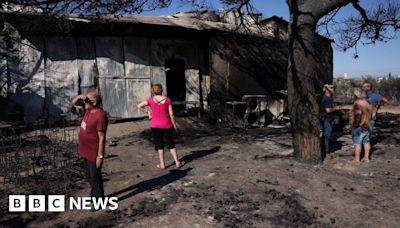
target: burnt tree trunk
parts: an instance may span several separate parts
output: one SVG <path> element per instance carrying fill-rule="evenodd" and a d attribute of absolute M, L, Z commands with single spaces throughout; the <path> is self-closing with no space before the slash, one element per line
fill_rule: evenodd
<path fill-rule="evenodd" d="M 321 160 L 321 145 L 320 134 L 321 126 L 319 118 L 319 104 L 316 97 L 317 67 L 319 61 L 315 54 L 320 50 L 316 50 L 316 28 L 318 20 L 331 11 L 341 6 L 348 4 L 351 0 L 287 0 L 290 12 L 289 33 L 289 48 L 288 71 L 288 103 L 291 120 L 293 135 L 294 156 L 300 160 L 312 163 L 319 163 Z"/>
<path fill-rule="evenodd" d="M 320 131 L 321 127 L 319 119 L 319 105 L 316 96 L 314 83 L 316 75 L 316 68 L 317 60 L 315 56 L 315 46 L 316 26 L 317 22 L 311 15 L 301 13 L 297 5 L 291 5 L 290 12 L 289 35 L 288 92 L 288 103 L 293 133 L 293 138 L 294 156 L 298 159 L 308 162 L 317 163 L 321 161 Z"/>

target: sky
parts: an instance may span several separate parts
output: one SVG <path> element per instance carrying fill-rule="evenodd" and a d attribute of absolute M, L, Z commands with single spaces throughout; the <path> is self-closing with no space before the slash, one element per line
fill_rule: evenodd
<path fill-rule="evenodd" d="M 386 43 L 378 43 L 374 45 L 369 45 L 365 46 L 359 45 L 357 49 L 358 58 L 354 59 L 355 49 L 350 49 L 345 52 L 341 51 L 333 44 L 334 55 L 333 59 L 334 77 L 341 76 L 345 74 L 349 77 L 359 77 L 368 75 L 379 76 L 385 76 L 390 73 L 394 76 L 400 76 L 400 33 L 398 33 L 396 38 Z M 276 15 L 288 21 L 289 13 L 285 0 L 252 0 L 252 4 L 258 11 L 262 13 L 264 18 L 266 18 Z M 181 0 L 177 0 L 167 9 L 160 10 L 142 13 L 141 15 L 154 16 L 166 15 L 185 11 L 194 10 L 193 6 L 189 4 L 183 4 Z M 357 15 L 357 13 L 350 5 L 340 10 L 337 16 L 339 19 L 351 15 Z M 384 0 L 360 0 L 360 4 L 367 9 L 369 9 L 378 1 L 386 1 Z M 216 0 L 209 0 L 208 5 L 209 9 L 217 10 L 224 7 Z"/>

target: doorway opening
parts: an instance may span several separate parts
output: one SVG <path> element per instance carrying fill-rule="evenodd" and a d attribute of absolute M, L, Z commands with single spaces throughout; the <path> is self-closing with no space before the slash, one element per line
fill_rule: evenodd
<path fill-rule="evenodd" d="M 173 106 L 174 113 L 179 115 L 180 112 L 184 112 L 186 108 L 186 102 L 185 104 L 186 96 L 186 88 L 185 67 L 185 63 L 183 59 L 167 59 L 165 62 L 166 73 L 166 77 L 167 95 L 172 100 L 170 101 L 174 103 Z"/>
<path fill-rule="evenodd" d="M 177 101 L 185 101 L 186 99 L 186 88 L 185 69 L 185 65 L 184 60 L 180 59 L 167 59 L 165 62 L 166 73 L 166 77 L 167 95 L 171 100 L 172 102 Z"/>

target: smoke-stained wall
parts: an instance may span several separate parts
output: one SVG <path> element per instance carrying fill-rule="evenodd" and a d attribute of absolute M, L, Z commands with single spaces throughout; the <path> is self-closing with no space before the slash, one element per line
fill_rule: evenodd
<path fill-rule="evenodd" d="M 37 118 L 42 114 L 45 103 L 45 67 L 44 48 L 44 40 L 40 37 L 32 37 L 28 39 L 16 37 L 16 41 L 3 64 L 2 68 L 7 68 L 7 96 L 4 98 L 7 100 L 2 109 L 3 111 L 12 113 L 12 118 L 18 118 L 19 115 L 23 115 L 26 122 L 31 122 Z"/>
<path fill-rule="evenodd" d="M 268 104 L 270 111 L 275 115 L 280 114 L 278 110 L 282 110 L 282 97 L 280 91 L 287 90 L 287 78 L 288 56 L 287 40 L 282 38 L 282 33 L 278 37 L 264 38 L 248 35 L 226 34 L 211 36 L 210 45 L 211 99 L 214 107 L 213 111 L 217 113 L 222 111 L 225 107 L 225 102 L 242 99 L 243 95 L 263 95 L 267 96 Z M 323 84 L 331 82 L 333 78 L 332 50 L 329 39 L 320 37 L 316 42 L 318 52 L 316 57 L 318 58 L 317 74 L 315 82 L 317 93 Z M 282 29 L 281 32 L 286 30 Z"/>
<path fill-rule="evenodd" d="M 160 83 L 164 86 L 166 95 L 168 89 L 166 85 L 166 74 L 165 63 L 166 59 L 180 59 L 185 62 L 186 94 L 185 101 L 200 101 L 200 87 L 197 45 L 195 41 L 124 37 L 31 37 L 13 45 L 15 58 L 2 59 L 0 67 L 9 69 L 11 79 L 8 87 L 7 108 L 2 110 L 10 113 L 17 104 L 24 112 L 27 122 L 31 122 L 41 116 L 47 115 L 55 119 L 62 113 L 67 113 L 71 119 L 75 118 L 70 111 L 70 101 L 75 95 L 98 89 L 103 97 L 103 106 L 110 116 L 122 118 L 131 118 L 144 117 L 137 109 L 135 105 L 151 96 L 150 89 L 152 83 Z M 3 70 L 2 82 L 7 83 L 7 70 Z"/>
<path fill-rule="evenodd" d="M 138 23 L 123 23 L 100 21 L 55 21 L 54 17 L 48 20 L 38 15 L 10 16 L 10 25 L 16 33 L 12 35 L 14 42 L 3 42 L 0 47 L 8 52 L 7 58 L 0 57 L 1 94 L 0 98 L 1 118 L 5 118 L 17 109 L 22 111 L 27 122 L 31 122 L 40 117 L 57 118 L 60 113 L 67 113 L 69 118 L 76 118 L 70 111 L 69 102 L 74 95 L 97 89 L 103 97 L 104 108 L 112 117 L 127 118 L 136 118 L 144 115 L 135 108 L 136 104 L 151 96 L 150 88 L 152 83 L 161 83 L 164 87 L 164 93 L 168 95 L 167 80 L 167 62 L 171 60 L 184 63 L 185 96 L 182 100 L 189 103 L 198 102 L 206 110 L 210 110 L 220 115 L 226 101 L 240 100 L 243 95 L 267 95 L 272 104 L 276 104 L 275 90 L 286 90 L 287 60 L 287 41 L 280 39 L 281 35 L 267 38 L 252 34 L 244 35 L 216 30 L 201 30 L 189 29 L 177 26 L 146 25 Z M 321 40 L 318 55 L 320 62 L 316 79 L 317 86 L 332 80 L 332 49 L 328 41 Z M 63 30 L 57 30 L 56 26 L 62 26 Z M 186 108 L 194 107 L 191 103 Z"/>

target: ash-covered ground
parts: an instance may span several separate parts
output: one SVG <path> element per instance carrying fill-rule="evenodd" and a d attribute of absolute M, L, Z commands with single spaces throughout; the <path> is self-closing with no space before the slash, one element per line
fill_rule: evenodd
<path fill-rule="evenodd" d="M 217 127 L 206 124 L 195 118 L 179 120 L 180 132 L 176 139 L 178 152 L 185 166 L 176 170 L 168 151 L 166 157 L 168 166 L 164 171 L 156 168 L 158 159 L 153 147 L 149 131 L 125 131 L 114 138 L 118 141 L 116 146 L 106 148 L 108 156 L 104 165 L 105 191 L 107 196 L 117 196 L 119 200 L 119 208 L 114 211 L 68 211 L 61 213 L 8 213 L 3 210 L 0 226 L 31 227 L 233 227 L 400 227 L 400 132 L 398 115 L 393 115 L 391 124 L 382 127 L 371 157 L 371 162 L 357 165 L 349 163 L 353 155 L 350 133 L 337 134 L 335 158 L 318 165 L 305 164 L 294 160 L 291 142 L 291 134 L 288 128 L 236 129 Z M 75 188 L 67 193 L 71 196 L 87 196 L 90 188 L 82 177 L 75 182 Z M 120 123 L 119 128 L 130 123 Z M 17 190 L 8 189 L 9 193 Z"/>

